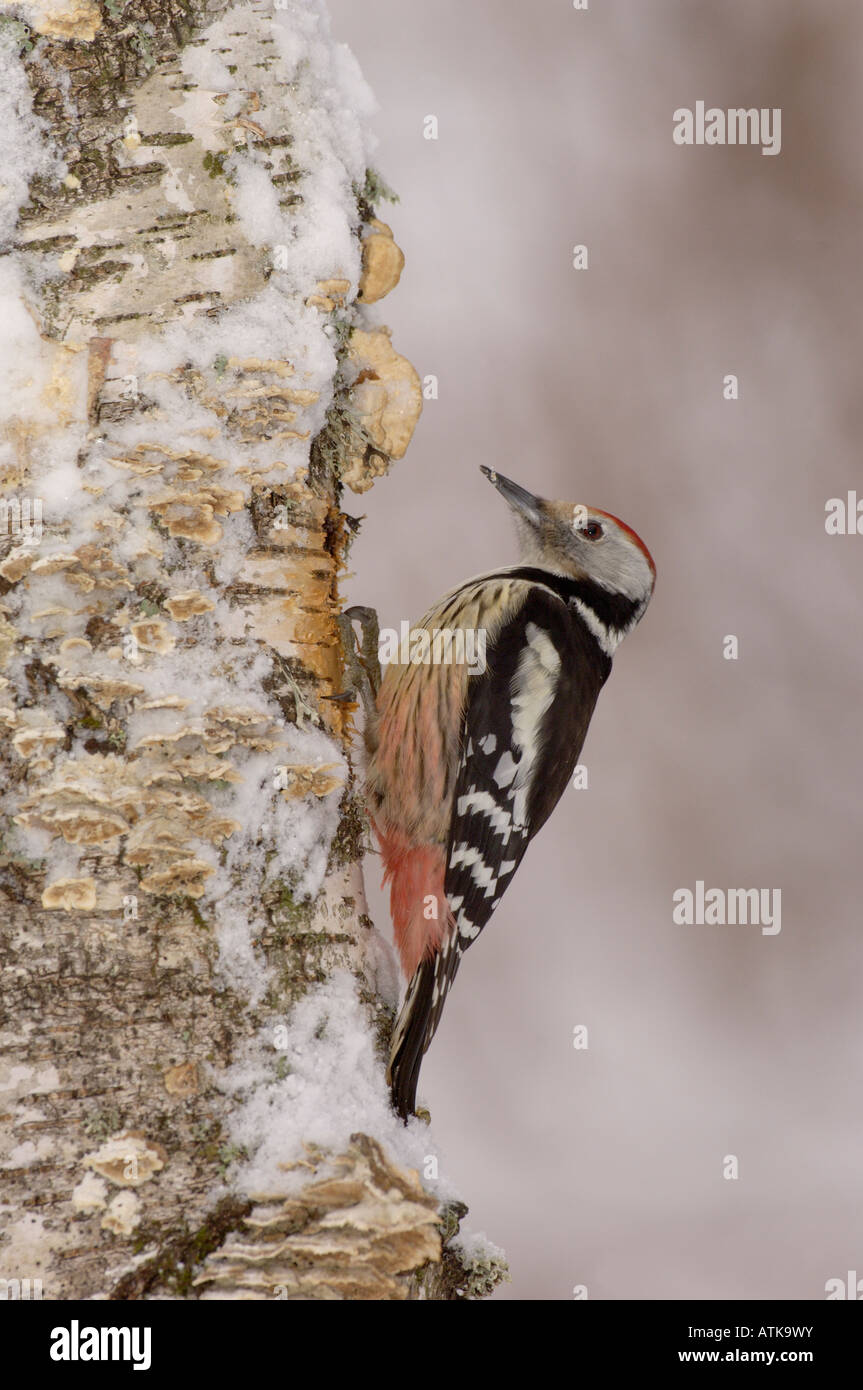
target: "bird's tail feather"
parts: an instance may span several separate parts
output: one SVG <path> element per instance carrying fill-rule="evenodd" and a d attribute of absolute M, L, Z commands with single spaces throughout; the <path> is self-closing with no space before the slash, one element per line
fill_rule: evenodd
<path fill-rule="evenodd" d="M 427 1045 L 426 1036 L 432 1007 L 435 967 L 433 957 L 421 961 L 412 978 L 393 1033 L 387 1076 L 391 1089 L 394 1108 L 405 1122 L 415 1111 L 416 1093 L 421 1062 Z"/>
<path fill-rule="evenodd" d="M 447 928 L 441 948 L 423 958 L 411 979 L 393 1034 L 387 1076 L 395 1109 L 405 1122 L 415 1112 L 416 1092 L 422 1058 L 434 1035 L 441 1017 L 445 999 L 456 973 L 461 955 L 452 915 L 448 913 Z"/>

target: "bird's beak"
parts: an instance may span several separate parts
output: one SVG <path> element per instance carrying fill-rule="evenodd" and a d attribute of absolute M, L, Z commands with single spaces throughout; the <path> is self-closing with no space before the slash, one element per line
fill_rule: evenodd
<path fill-rule="evenodd" d="M 487 467 L 480 465 L 480 470 L 496 488 L 517 515 L 533 525 L 538 525 L 542 519 L 543 500 L 537 497 L 502 475 Z"/>

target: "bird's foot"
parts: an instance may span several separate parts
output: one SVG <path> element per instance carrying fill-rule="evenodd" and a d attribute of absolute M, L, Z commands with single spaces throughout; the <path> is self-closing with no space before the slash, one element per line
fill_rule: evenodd
<path fill-rule="evenodd" d="M 353 687 L 350 695 L 358 694 L 362 702 L 367 723 L 371 723 L 375 718 L 376 700 L 381 681 L 381 675 L 378 654 L 379 626 L 376 611 L 369 607 L 353 606 L 337 617 L 345 659 L 345 671 Z M 359 645 L 353 623 L 359 623 L 361 632 Z M 346 694 L 330 698 L 346 698 Z"/>

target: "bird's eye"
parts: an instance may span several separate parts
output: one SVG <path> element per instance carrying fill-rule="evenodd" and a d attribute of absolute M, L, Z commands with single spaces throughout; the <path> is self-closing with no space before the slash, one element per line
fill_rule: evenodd
<path fill-rule="evenodd" d="M 580 529 L 581 534 L 592 540 L 599 540 L 604 534 L 602 524 L 595 522 L 586 522 Z"/>

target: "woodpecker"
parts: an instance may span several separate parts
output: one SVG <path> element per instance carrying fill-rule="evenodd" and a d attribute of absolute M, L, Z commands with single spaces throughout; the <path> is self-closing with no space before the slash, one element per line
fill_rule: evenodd
<path fill-rule="evenodd" d="M 405 1121 L 414 1112 L 420 1064 L 437 1028 L 461 958 L 491 917 L 529 845 L 563 794 L 576 766 L 598 696 L 610 672 L 614 650 L 642 617 L 655 587 L 655 567 L 648 549 L 632 528 L 608 513 L 580 505 L 544 500 L 490 469 L 481 469 L 514 511 L 522 562 L 470 578 L 441 598 L 413 629 L 461 634 L 474 634 L 476 652 L 484 633 L 485 661 L 458 664 L 428 661 L 430 638 L 426 640 L 425 659 L 390 664 L 378 690 L 366 779 L 367 806 L 382 853 L 385 883 L 389 883 L 396 944 L 409 985 L 393 1034 L 387 1077 L 395 1109 Z"/>

